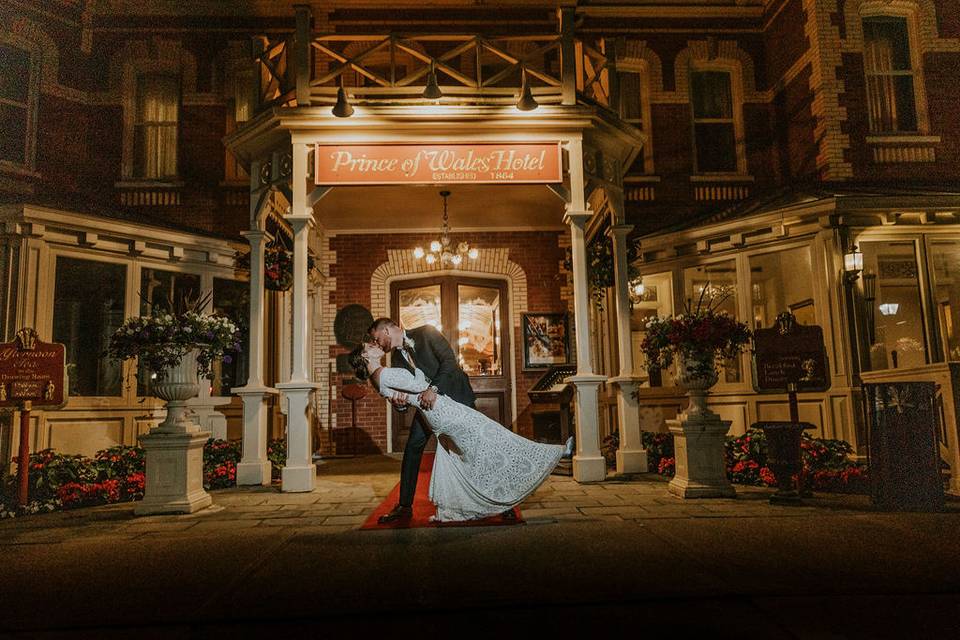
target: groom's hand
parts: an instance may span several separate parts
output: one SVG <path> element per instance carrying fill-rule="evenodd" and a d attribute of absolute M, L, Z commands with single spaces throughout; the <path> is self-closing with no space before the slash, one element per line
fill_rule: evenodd
<path fill-rule="evenodd" d="M 428 410 L 432 409 L 437 399 L 437 393 L 432 388 L 428 388 L 421 393 L 419 397 L 419 402 L 421 407 Z"/>
<path fill-rule="evenodd" d="M 394 407 L 399 409 L 407 407 L 408 403 L 407 395 L 403 393 L 399 393 L 389 400 Z"/>

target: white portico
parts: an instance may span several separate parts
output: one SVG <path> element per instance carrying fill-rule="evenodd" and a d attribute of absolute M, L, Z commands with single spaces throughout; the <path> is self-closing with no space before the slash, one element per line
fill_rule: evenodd
<path fill-rule="evenodd" d="M 370 202 L 369 210 L 352 216 L 351 225 L 377 229 L 422 228 L 419 212 L 433 208 L 433 192 L 417 186 L 447 184 L 444 178 L 406 185 L 390 207 L 394 219 L 384 224 L 383 194 L 373 182 L 363 186 L 316 185 L 316 145 L 400 145 L 406 146 L 551 144 L 560 151 L 561 181 L 509 186 L 531 203 L 511 214 L 511 229 L 545 219 L 570 230 L 576 374 L 568 380 L 575 385 L 576 452 L 573 463 L 575 479 L 581 482 L 601 481 L 606 473 L 598 433 L 598 388 L 608 382 L 616 386 L 621 438 L 618 471 L 646 472 L 646 455 L 642 448 L 635 396 L 636 380 L 630 348 L 626 237 L 630 229 L 624 218 L 622 175 L 642 146 L 642 135 L 607 108 L 581 99 L 586 86 L 616 76 L 598 73 L 584 85 L 584 67 L 576 61 L 585 51 L 573 41 L 569 12 L 561 12 L 559 34 L 540 37 L 539 51 L 555 50 L 561 72 L 555 76 L 518 56 L 504 63 L 508 70 L 501 74 L 506 84 L 488 86 L 450 61 L 476 47 L 479 61 L 483 44 L 474 36 L 433 36 L 433 46 L 445 37 L 453 42 L 447 53 L 427 52 L 409 39 L 387 36 L 379 43 L 364 35 L 366 46 L 350 59 L 327 36 L 310 34 L 308 10 L 300 9 L 294 45 L 284 44 L 297 70 L 287 96 L 271 62 L 278 48 L 266 42 L 258 62 L 265 70 L 260 89 L 275 81 L 275 103 L 226 140 L 230 149 L 251 171 L 251 266 L 250 373 L 248 385 L 236 392 L 244 397 L 243 459 L 237 474 L 240 484 L 268 484 L 266 405 L 270 394 L 281 392 L 287 404 L 287 459 L 282 478 L 284 491 L 311 491 L 314 486 L 313 443 L 314 395 L 330 391 L 313 373 L 320 369 L 311 365 L 310 317 L 330 301 L 319 295 L 311 306 L 307 246 L 341 222 L 342 210 L 334 203 L 350 196 L 352 204 Z M 261 374 L 265 344 L 262 270 L 264 245 L 262 221 L 264 207 L 277 208 L 277 199 L 290 203 L 285 218 L 293 232 L 294 275 L 291 296 L 290 379 L 267 388 Z M 612 378 L 595 373 L 591 349 L 586 229 L 596 216 L 609 216 L 616 266 L 616 307 L 620 342 L 618 375 Z M 372 86 L 351 88 L 344 97 L 354 100 L 350 117 L 335 117 L 330 110 L 333 96 L 347 71 L 378 79 Z M 499 186 L 485 186 L 485 197 L 462 205 L 476 228 L 495 223 Z M 536 110 L 520 111 L 515 105 L 521 87 L 508 85 L 510 71 L 538 79 Z M 425 99 L 420 95 L 425 77 L 436 69 L 458 84 L 440 87 L 444 98 Z M 364 64 L 377 52 L 391 51 L 389 72 Z M 333 58 L 323 74 L 316 60 L 306 63 L 312 50 Z M 611 100 L 616 88 L 607 81 L 605 99 Z M 404 55 L 409 60 L 402 73 L 395 60 Z M 419 62 L 420 71 L 411 71 L 410 61 Z"/>

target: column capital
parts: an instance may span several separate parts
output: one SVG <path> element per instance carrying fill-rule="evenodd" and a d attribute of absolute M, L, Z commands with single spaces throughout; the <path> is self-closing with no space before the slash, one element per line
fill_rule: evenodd
<path fill-rule="evenodd" d="M 568 208 L 565 213 L 564 218 L 564 223 L 568 225 L 575 226 L 582 229 L 588 220 L 593 216 L 594 212 L 586 209 L 582 210 L 579 210 Z"/>
<path fill-rule="evenodd" d="M 629 224 L 617 224 L 609 227 L 608 233 L 611 237 L 615 236 L 619 236 L 626 237 L 634 228 L 634 226 Z"/>
<path fill-rule="evenodd" d="M 268 235 L 265 231 L 258 229 L 250 229 L 252 230 L 242 231 L 240 235 L 248 239 L 248 242 L 252 243 L 260 240 L 266 237 Z"/>
<path fill-rule="evenodd" d="M 294 229 L 295 233 L 313 223 L 313 216 L 308 214 L 296 215 L 298 214 L 291 214 L 284 217 L 291 225 Z"/>

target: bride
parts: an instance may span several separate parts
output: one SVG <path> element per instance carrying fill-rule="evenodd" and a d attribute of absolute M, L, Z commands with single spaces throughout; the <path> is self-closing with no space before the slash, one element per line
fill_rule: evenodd
<path fill-rule="evenodd" d="M 482 518 L 503 513 L 520 503 L 544 481 L 562 457 L 572 454 L 572 437 L 565 446 L 537 443 L 523 438 L 481 413 L 440 394 L 431 410 L 420 407 L 418 395 L 431 386 L 419 368 L 412 374 L 404 368 L 381 366 L 385 352 L 373 341 L 361 343 L 350 355 L 350 363 L 360 381 L 369 379 L 382 396 L 388 399 L 401 398 L 418 408 L 441 443 L 437 448 L 429 490 L 429 498 L 437 507 L 436 521 L 458 521 Z M 448 438 L 453 445 L 442 446 Z"/>

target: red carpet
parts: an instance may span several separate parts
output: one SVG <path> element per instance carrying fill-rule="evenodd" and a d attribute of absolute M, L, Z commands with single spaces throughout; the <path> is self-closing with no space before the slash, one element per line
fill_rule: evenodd
<path fill-rule="evenodd" d="M 377 518 L 389 512 L 398 502 L 400 489 L 399 482 L 393 489 L 389 495 L 370 515 L 362 526 L 361 530 L 401 529 L 424 527 L 490 526 L 521 524 L 523 522 L 519 509 L 515 508 L 516 520 L 506 520 L 500 515 L 493 516 L 478 520 L 442 523 L 430 522 L 429 518 L 436 514 L 436 507 L 428 500 L 430 480 L 434 459 L 434 453 L 424 453 L 419 471 L 417 487 L 413 503 L 413 518 L 380 525 Z"/>

